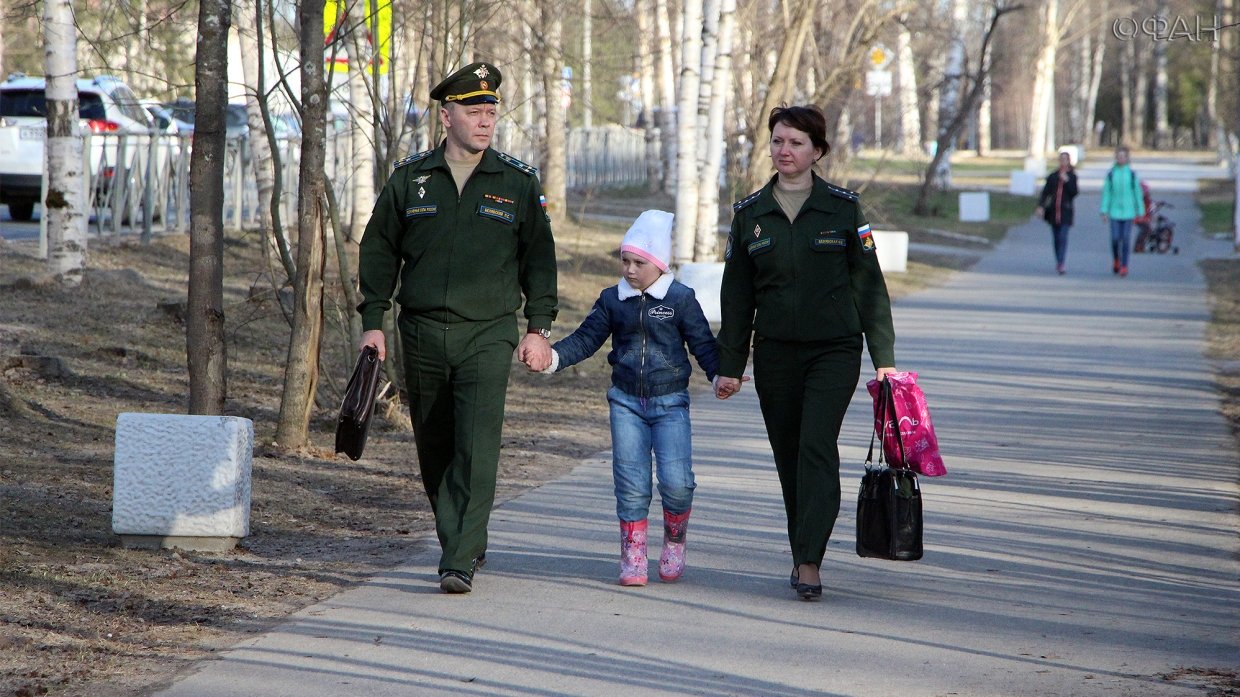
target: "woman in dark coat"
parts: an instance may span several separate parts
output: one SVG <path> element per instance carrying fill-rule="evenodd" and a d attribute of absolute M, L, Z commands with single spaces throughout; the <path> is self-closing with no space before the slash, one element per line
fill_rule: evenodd
<path fill-rule="evenodd" d="M 1065 273 L 1066 253 L 1069 229 L 1073 222 L 1073 201 L 1078 192 L 1077 177 L 1068 152 L 1060 152 L 1059 157 L 1059 168 L 1047 177 L 1035 215 L 1044 218 L 1051 227 L 1057 271 L 1061 275 Z"/>

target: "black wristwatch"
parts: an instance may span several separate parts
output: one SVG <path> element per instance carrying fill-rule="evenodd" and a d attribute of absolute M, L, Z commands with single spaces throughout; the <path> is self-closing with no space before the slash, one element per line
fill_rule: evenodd
<path fill-rule="evenodd" d="M 551 331 L 545 328 L 541 329 L 529 328 L 527 331 L 528 334 L 538 334 L 543 338 L 549 340 L 551 335 Z"/>

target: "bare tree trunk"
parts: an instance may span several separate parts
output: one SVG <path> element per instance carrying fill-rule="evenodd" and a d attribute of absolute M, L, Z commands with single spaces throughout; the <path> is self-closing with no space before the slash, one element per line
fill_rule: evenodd
<path fill-rule="evenodd" d="M 83 143 L 80 132 L 79 103 L 75 80 L 77 72 L 76 47 L 77 41 L 71 0 L 47 0 L 44 4 L 44 68 L 46 76 L 47 135 L 46 140 L 47 195 L 41 205 L 47 222 L 48 246 L 47 269 L 63 286 L 76 287 L 81 283 L 85 271 L 87 244 L 87 222 L 83 165 Z"/>
<path fill-rule="evenodd" d="M 676 139 L 677 117 L 675 112 L 676 98 L 676 86 L 673 65 L 670 26 L 668 12 L 667 0 L 654 0 L 659 61 L 656 76 L 660 96 L 657 116 L 660 130 L 663 180 L 661 183 L 663 191 L 670 194 L 674 193 L 676 184 Z"/>
<path fill-rule="evenodd" d="M 1043 159 L 1049 150 L 1048 145 L 1053 136 L 1049 131 L 1049 117 L 1054 105 L 1055 77 L 1055 66 L 1059 37 L 1059 0 L 1044 0 L 1039 24 L 1041 32 L 1040 44 L 1034 70 L 1027 155 L 1030 159 Z"/>
<path fill-rule="evenodd" d="M 298 231 L 297 273 L 294 286 L 294 313 L 286 364 L 284 386 L 276 434 L 276 442 L 285 449 L 300 449 L 308 444 L 308 426 L 317 390 L 322 331 L 325 253 L 324 244 L 325 151 L 327 106 L 328 97 L 324 73 L 323 24 L 323 4 L 309 1 L 299 6 L 301 67 L 301 95 L 303 119 L 302 155 L 299 172 Z"/>
<path fill-rule="evenodd" d="M 979 101 L 976 124 L 977 130 L 977 140 L 976 153 L 982 157 L 988 156 L 991 150 L 992 104 L 991 76 L 987 74 L 983 79 L 982 91 Z"/>
<path fill-rule="evenodd" d="M 1134 55 L 1133 67 L 1135 76 L 1135 85 L 1133 99 L 1133 129 L 1129 144 L 1138 147 L 1144 145 L 1146 141 L 1149 85 L 1149 76 L 1148 69 L 1150 61 L 1145 59 L 1137 50 Z M 1135 49 L 1140 42 L 1131 41 L 1127 43 Z"/>
<path fill-rule="evenodd" d="M 541 7 L 543 35 L 542 73 L 547 105 L 547 118 L 545 136 L 545 155 L 543 159 L 541 181 L 547 197 L 547 213 L 551 218 L 553 225 L 561 223 L 565 219 L 567 188 L 567 146 L 566 141 L 567 123 L 562 84 L 563 49 L 562 36 L 562 15 L 560 9 L 543 2 Z"/>
<path fill-rule="evenodd" d="M 1020 10 L 1020 5 L 996 5 L 992 6 L 993 13 L 982 35 L 980 56 L 975 73 L 969 76 L 971 87 L 964 95 L 954 113 L 940 111 L 940 130 L 934 156 L 925 171 L 917 199 L 914 205 L 914 213 L 918 215 L 926 215 L 930 213 L 928 201 L 931 189 L 935 187 L 938 175 L 943 169 L 943 162 L 950 156 L 951 146 L 963 128 L 981 95 L 986 75 L 990 72 L 990 64 L 987 59 L 991 54 L 990 47 L 999 22 L 1004 15 Z M 961 82 L 967 76 L 961 75 Z"/>
<path fill-rule="evenodd" d="M 814 9 L 817 5 L 814 0 L 801 0 L 790 11 L 793 23 L 784 33 L 784 42 L 779 52 L 775 68 L 772 72 L 762 105 L 750 128 L 749 141 L 752 149 L 745 178 L 745 189 L 751 191 L 760 187 L 770 175 L 771 169 L 767 159 L 759 156 L 760 144 L 767 142 L 764 133 L 767 126 L 767 115 L 782 102 L 790 100 L 793 92 L 793 79 L 798 72 L 806 38 L 813 23 Z"/>
<path fill-rule="evenodd" d="M 661 161 L 659 151 L 659 129 L 654 122 L 655 84 L 654 60 L 651 37 L 651 16 L 653 9 L 652 0 L 636 0 L 635 10 L 638 37 L 637 54 L 639 89 L 641 97 L 641 111 L 638 120 L 642 127 L 645 136 L 647 185 L 650 193 L 659 190 L 662 177 Z"/>
<path fill-rule="evenodd" d="M 698 102 L 701 89 L 703 9 L 703 0 L 687 0 L 684 4 L 681 29 L 679 37 L 682 58 L 679 84 L 677 148 L 676 207 L 673 253 L 675 266 L 691 261 L 695 237 L 698 197 Z"/>
<path fill-rule="evenodd" d="M 1106 42 L 1103 35 L 1106 30 L 1104 26 L 1099 31 L 1095 41 L 1095 49 L 1092 56 L 1089 90 L 1084 110 L 1085 114 L 1086 140 L 1093 146 L 1100 146 L 1101 133 L 1094 125 L 1098 95 L 1100 91 L 1102 74 L 1106 49 Z"/>
<path fill-rule="evenodd" d="M 224 339 L 223 272 L 223 173 L 226 129 L 224 115 L 227 102 L 227 78 L 228 70 L 227 41 L 231 19 L 230 0 L 201 0 L 199 4 L 198 38 L 195 65 L 196 106 L 194 144 L 191 157 L 190 182 L 190 263 L 186 325 L 187 359 L 190 387 L 189 414 L 218 415 L 224 412 L 226 393 L 226 347 Z"/>
<path fill-rule="evenodd" d="M 1173 145 L 1169 122 L 1168 66 L 1167 47 L 1168 41 L 1161 41 L 1155 40 L 1153 44 L 1154 70 L 1154 77 L 1152 94 L 1155 124 L 1153 145 L 1157 149 L 1168 148 Z M 1167 17 L 1169 13 L 1167 0 L 1159 0 L 1156 11 L 1156 16 Z"/>
<path fill-rule="evenodd" d="M 911 45 L 911 34 L 903 19 L 897 26 L 897 49 L 896 54 L 898 85 L 897 100 L 900 112 L 900 137 L 899 151 L 906 156 L 914 156 L 922 153 L 920 114 L 918 103 L 914 56 Z"/>
<path fill-rule="evenodd" d="M 951 34 L 947 48 L 938 112 L 938 149 L 946 148 L 945 152 L 936 151 L 934 160 L 938 163 L 938 167 L 934 172 L 934 179 L 937 186 L 943 188 L 950 186 L 951 174 L 951 156 L 955 148 L 955 136 L 945 139 L 944 135 L 955 117 L 968 113 L 960 109 L 961 96 L 963 85 L 966 59 L 965 40 L 965 31 L 967 19 L 967 6 L 965 0 L 950 0 Z"/>
<path fill-rule="evenodd" d="M 370 27 L 373 23 L 367 16 L 363 2 L 353 0 L 346 3 L 348 32 L 346 44 L 349 55 L 348 75 L 350 99 L 350 158 L 347 176 L 351 194 L 351 204 L 348 209 L 347 234 L 351 241 L 358 244 L 375 205 L 376 195 L 376 177 L 375 104 L 380 92 L 375 86 L 373 71 L 380 59 L 377 49 L 377 36 L 371 36 Z"/>
<path fill-rule="evenodd" d="M 717 47 L 712 76 L 711 99 L 706 112 L 705 148 L 703 164 L 699 187 L 699 202 L 697 230 L 693 260 L 699 262 L 711 262 L 716 260 L 719 222 L 719 196 L 725 138 L 725 118 L 732 89 L 732 61 L 733 31 L 735 20 L 736 0 L 722 0 L 719 10 Z"/>
<path fill-rule="evenodd" d="M 1121 126 L 1116 144 L 1133 142 L 1135 111 L 1133 100 L 1133 92 L 1135 53 L 1134 42 L 1125 42 L 1119 53 L 1120 65 Z"/>
<path fill-rule="evenodd" d="M 592 128 L 593 114 L 592 75 L 592 0 L 582 0 L 582 95 L 583 127 L 587 129 Z"/>

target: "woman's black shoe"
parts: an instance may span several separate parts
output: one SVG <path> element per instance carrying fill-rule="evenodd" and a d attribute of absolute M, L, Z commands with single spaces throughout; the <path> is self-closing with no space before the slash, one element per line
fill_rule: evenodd
<path fill-rule="evenodd" d="M 803 600 L 810 601 L 815 601 L 820 599 L 822 595 L 822 585 L 812 585 L 804 583 L 797 583 L 795 587 L 798 597 Z"/>
<path fill-rule="evenodd" d="M 799 583 L 799 571 L 795 565 L 790 576 L 790 587 L 795 590 Z"/>

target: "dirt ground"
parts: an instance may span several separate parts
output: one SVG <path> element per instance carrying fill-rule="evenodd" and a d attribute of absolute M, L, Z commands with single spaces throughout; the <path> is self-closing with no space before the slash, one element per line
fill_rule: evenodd
<path fill-rule="evenodd" d="M 180 236 L 159 237 L 149 246 L 91 239 L 90 269 L 81 287 L 72 291 L 39 281 L 43 268 L 32 243 L 0 242 L 0 483 L 0 695 L 130 696 L 148 693 L 199 661 L 379 571 L 405 561 L 421 546 L 434 544 L 430 514 L 418 479 L 412 434 L 400 409 L 376 421 L 363 458 L 355 463 L 332 452 L 334 411 L 352 363 L 352 343 L 341 328 L 347 309 L 329 302 L 324 372 L 309 451 L 289 455 L 271 446 L 279 405 L 287 327 L 264 277 L 259 242 L 253 233 L 229 235 L 226 251 L 226 315 L 229 370 L 227 414 L 252 418 L 256 431 L 250 535 L 231 553 L 125 550 L 111 531 L 111 491 L 114 427 L 119 412 L 185 413 L 188 392 L 184 329 L 176 301 L 184 299 L 189 240 Z M 581 459 L 609 447 L 604 392 L 609 374 L 601 355 L 557 377 L 529 375 L 516 364 L 511 378 L 498 495 L 502 501 L 567 472 Z M 557 229 L 563 331 L 577 325 L 602 287 L 616 283 L 615 249 L 625 224 L 568 224 Z M 970 256 L 914 257 L 909 275 L 890 279 L 895 297 L 968 265 Z M 669 209 L 669 201 L 630 202 L 631 213 L 655 205 Z"/>

